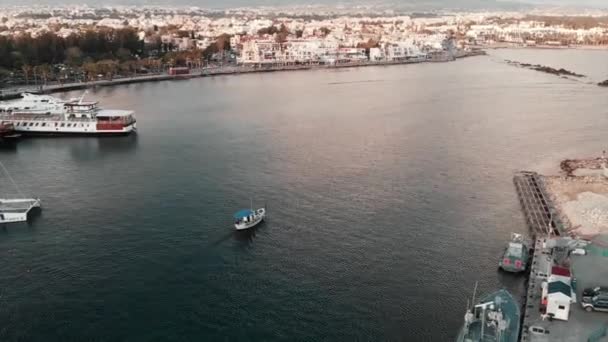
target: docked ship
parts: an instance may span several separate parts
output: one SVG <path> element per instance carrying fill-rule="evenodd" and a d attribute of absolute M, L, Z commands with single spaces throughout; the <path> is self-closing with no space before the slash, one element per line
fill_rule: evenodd
<path fill-rule="evenodd" d="M 529 251 L 527 246 L 521 234 L 512 233 L 511 241 L 507 244 L 502 258 L 499 262 L 499 268 L 507 272 L 517 273 L 525 271 L 527 267 L 529 258 Z"/>
<path fill-rule="evenodd" d="M 468 309 L 465 315 L 465 322 L 456 341 L 459 342 L 517 342 L 519 337 L 520 321 L 520 308 L 517 302 L 507 290 L 499 290 L 495 292 L 480 298 L 478 302 Z"/>
<path fill-rule="evenodd" d="M 136 122 L 133 111 L 108 109 L 102 109 L 98 106 L 98 102 L 84 101 L 85 94 L 78 99 L 73 99 L 66 101 L 47 95 L 39 95 L 24 93 L 21 99 L 12 101 L 0 102 L 0 125 L 12 125 L 14 132 L 26 135 L 36 135 L 40 134 L 59 135 L 126 135 L 136 131 Z"/>

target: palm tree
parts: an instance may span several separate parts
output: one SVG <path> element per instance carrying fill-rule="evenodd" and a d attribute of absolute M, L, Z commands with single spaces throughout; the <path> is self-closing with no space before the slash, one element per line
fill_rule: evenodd
<path fill-rule="evenodd" d="M 48 64 L 44 64 L 36 67 L 44 84 L 46 84 L 48 79 L 51 74 L 51 70 L 49 65 Z"/>
<path fill-rule="evenodd" d="M 26 82 L 26 84 L 29 84 L 29 77 L 32 71 L 32 67 L 30 65 L 26 64 L 22 66 L 22 70 L 24 74 Z"/>

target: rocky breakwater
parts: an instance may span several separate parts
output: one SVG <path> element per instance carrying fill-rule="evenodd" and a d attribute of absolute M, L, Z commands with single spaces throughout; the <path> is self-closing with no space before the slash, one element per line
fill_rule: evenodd
<path fill-rule="evenodd" d="M 561 68 L 558 69 L 547 66 L 545 66 L 538 64 L 523 63 L 515 61 L 507 60 L 506 61 L 508 64 L 537 71 L 555 75 L 558 76 L 567 76 L 579 78 L 585 77 L 585 75 L 579 74 L 572 71 Z"/>
<path fill-rule="evenodd" d="M 599 83 L 598 82 L 598 86 L 604 87 L 608 87 L 608 79 Z"/>

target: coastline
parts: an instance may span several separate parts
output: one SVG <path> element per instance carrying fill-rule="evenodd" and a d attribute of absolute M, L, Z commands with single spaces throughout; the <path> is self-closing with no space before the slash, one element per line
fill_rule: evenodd
<path fill-rule="evenodd" d="M 496 44 L 479 46 L 480 49 L 496 50 L 499 49 L 529 49 L 536 50 L 534 49 L 543 50 L 585 50 L 604 51 L 608 50 L 608 45 L 575 45 L 567 46 L 545 45 L 528 45 L 508 44 Z"/>
<path fill-rule="evenodd" d="M 177 80 L 184 80 L 192 78 L 261 73 L 312 70 L 354 68 L 373 66 L 386 66 L 427 63 L 442 63 L 449 62 L 462 58 L 486 55 L 485 51 L 481 50 L 476 50 L 457 55 L 452 58 L 447 58 L 420 60 L 361 62 L 357 62 L 328 65 L 276 65 L 256 67 L 244 66 L 233 66 L 213 68 L 192 69 L 190 74 L 176 75 L 170 75 L 166 73 L 139 76 L 100 80 L 96 81 L 60 84 L 55 84 L 40 86 L 28 86 L 0 89 L 0 100 L 7 100 L 20 98 L 22 93 L 26 92 L 38 94 L 44 94 L 61 92 L 98 87 L 105 87 L 125 84 L 149 82 L 153 82 Z"/>

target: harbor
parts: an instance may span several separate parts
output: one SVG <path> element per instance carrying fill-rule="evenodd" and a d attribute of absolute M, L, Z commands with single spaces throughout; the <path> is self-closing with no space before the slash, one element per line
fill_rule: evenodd
<path fill-rule="evenodd" d="M 260 73 L 252 76 L 203 78 L 90 89 L 86 101 L 99 101 L 100 107 L 132 110 L 137 118 L 138 134 L 100 139 L 83 136 L 60 138 L 30 137 L 0 149 L 2 160 L 25 195 L 17 194 L 6 178 L 2 198 L 40 198 L 43 208 L 35 218 L 0 229 L 3 284 L 0 316 L 5 324 L 0 340 L 57 341 L 150 339 L 197 340 L 273 340 L 275 336 L 308 341 L 453 341 L 459 332 L 475 282 L 479 282 L 476 301 L 504 288 L 521 304 L 524 276 L 496 271 L 512 231 L 528 236 L 513 182 L 515 170 L 535 170 L 547 174 L 541 166 L 594 151 L 604 135 L 605 108 L 601 90 L 540 73 L 511 67 L 484 57 L 445 63 L 325 71 Z M 268 201 L 271 218 L 251 231 L 235 232 L 233 213 L 250 207 L 250 197 L 255 211 Z M 79 98 L 81 90 L 60 94 L 63 99 Z M 606 313 L 586 313 L 602 318 Z M 552 131 L 544 129 L 551 119 Z"/>
<path fill-rule="evenodd" d="M 608 182 L 602 173 L 601 165 L 606 161 L 602 158 L 593 158 L 574 162 L 567 160 L 561 163 L 563 175 L 553 176 L 544 176 L 534 172 L 518 172 L 514 177 L 515 187 L 523 213 L 533 241 L 533 252 L 527 282 L 527 292 L 522 302 L 523 312 L 520 341 L 605 341 L 608 326 L 605 314 L 586 306 L 586 311 L 581 304 L 584 289 L 601 286 L 608 281 L 608 266 L 605 259 L 608 255 L 608 224 L 605 204 L 608 200 Z M 576 172 L 586 176 L 573 176 Z"/>

